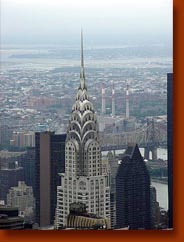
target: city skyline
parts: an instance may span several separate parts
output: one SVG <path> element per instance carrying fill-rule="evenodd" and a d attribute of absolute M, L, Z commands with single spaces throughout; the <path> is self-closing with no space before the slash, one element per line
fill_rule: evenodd
<path fill-rule="evenodd" d="M 68 215 L 68 213 L 71 202 L 74 202 L 78 200 L 76 200 L 69 199 L 65 201 L 65 205 L 67 202 L 67 206 L 65 209 L 61 208 L 63 203 L 62 197 L 65 197 L 64 196 L 62 189 L 65 189 L 65 192 L 69 194 L 69 198 L 71 194 L 71 191 L 75 193 L 75 189 L 73 189 L 70 185 L 70 177 L 67 176 L 68 172 L 64 172 L 66 173 L 62 176 L 62 181 L 61 186 L 58 187 L 58 197 L 59 201 L 58 205 L 59 209 L 58 208 L 56 219 L 57 229 L 63 228 L 63 227 L 67 226 L 66 222 L 62 219 L 58 223 L 58 218 L 61 214 L 65 214 L 65 220 L 66 218 L 66 210 Z M 81 42 L 81 50 L 82 48 L 81 57 L 81 63 L 80 82 L 80 86 L 78 90 L 77 99 L 76 97 L 76 102 L 73 107 L 72 112 L 74 112 L 78 110 L 79 112 L 83 112 L 84 106 L 87 108 L 84 110 L 90 110 L 94 112 L 93 107 L 92 109 L 92 104 L 85 106 L 85 101 L 89 102 L 87 93 L 86 88 L 84 70 L 83 49 L 83 42 Z M 135 119 L 130 116 L 126 114 L 125 115 L 125 119 L 123 116 L 122 118 L 125 122 L 122 123 L 122 125 L 120 121 L 120 129 L 125 128 L 125 132 L 129 130 L 130 131 L 134 131 L 135 129 Z M 85 184 L 84 179 L 82 179 L 82 183 L 77 184 L 78 187 L 79 185 L 79 192 L 78 196 L 75 195 L 77 199 L 82 202 L 85 199 L 81 199 L 81 192 L 84 188 Z M 76 133 L 76 127 L 78 130 L 78 126 L 74 127 L 69 121 L 69 133 L 73 131 L 75 135 Z M 103 212 L 97 207 L 100 205 L 98 205 L 99 201 L 97 196 L 96 205 L 96 206 L 94 210 L 96 214 Z M 69 172 L 72 172 L 71 168 L 72 170 L 73 164 L 72 167 L 70 163 L 70 159 L 66 158 L 66 165 L 67 169 L 69 166 Z M 68 187 L 67 185 L 68 190 L 66 190 L 64 185 L 63 187 L 63 185 L 65 180 L 69 179 Z M 85 172 L 85 164 L 82 163 L 83 158 L 80 159 L 81 164 L 79 167 L 81 170 L 80 166 L 84 166 L 84 173 L 88 171 L 86 170 Z M 77 118 L 79 117 L 77 115 L 75 118 L 75 115 L 73 115 L 71 121 L 73 120 L 75 124 Z M 108 220 L 103 220 L 104 223 L 107 223 L 106 228 L 109 228 L 109 222 L 106 221 Z M 92 204 L 95 200 L 92 203 L 90 199 L 90 202 L 91 206 L 90 208 L 92 212 L 93 210 L 91 207 L 95 204 Z M 97 179 L 98 180 L 98 184 L 96 184 L 96 188 L 99 184 L 103 181 Z M 73 136 L 70 134 L 68 142 L 70 143 L 70 139 L 71 137 L 71 141 Z M 66 150 L 66 154 L 67 154 L 69 158 L 71 154 Z M 112 116 L 106 115 L 104 112 L 104 118 L 109 117 L 107 116 L 111 117 Z M 86 121 L 88 123 L 91 118 L 94 119 L 90 116 Z M 108 217 L 110 213 L 110 207 L 107 211 Z M 86 134 L 90 131 L 90 132 L 93 130 L 87 129 Z M 115 95 L 114 90 L 112 93 L 112 97 L 114 98 L 114 93 Z M 112 117 L 111 123 L 112 125 L 113 118 L 118 118 L 116 117 Z M 84 198 L 86 199 L 88 197 L 89 200 L 89 194 Z M 126 96 L 127 94 L 127 85 L 125 89 L 126 91 Z M 99 168 L 94 172 L 98 173 Z M 80 155 L 84 152 L 80 151 L 79 153 Z M 85 160 L 88 155 L 86 152 L 86 157 L 84 158 Z M 103 168 L 106 169 L 104 170 L 108 169 L 108 166 Z M 74 155 L 72 159 L 76 160 Z M 77 102 L 82 103 L 80 106 Z M 91 136 L 88 136 L 89 140 L 90 140 Z M 92 186 L 94 186 L 94 182 L 93 180 Z M 102 214 L 106 214 L 105 210 Z M 95 195 L 91 194 L 90 194 L 92 197 Z M 84 105 L 82 104 L 83 100 L 84 101 Z M 69 149 L 71 145 L 72 144 L 69 144 Z M 113 84 L 112 89 L 113 90 L 114 86 Z M 113 110 L 113 104 L 112 106 L 112 112 Z M 105 120 L 101 122 L 107 122 Z M 82 123 L 82 120 L 78 122 Z M 76 145 L 74 141 L 74 146 Z M 73 171 L 75 174 L 75 169 Z M 99 179 L 103 178 L 101 177 L 101 175 Z M 63 195 L 63 196 L 60 195 L 63 193 Z M 83 134 L 84 136 L 85 138 L 85 134 Z M 99 219 L 98 217 L 95 219 Z M 153 158 L 156 159 L 158 158 Z M 107 198 L 109 197 L 108 195 Z M 37 202 L 38 204 L 38 199 Z M 114 199 L 113 202 L 114 204 Z M 109 207 L 109 202 L 108 205 Z"/>
<path fill-rule="evenodd" d="M 71 0 L 67 1 L 35 0 L 30 1 L 16 0 L 2 0 L 1 5 L 2 20 L 1 24 L 2 46 L 0 93 L 1 108 L 0 125 L 0 210 L 4 211 L 0 218 L 0 228 L 4 228 L 4 218 L 13 230 L 12 219 L 18 219 L 21 228 L 44 229 L 42 230 L 55 229 L 165 229 L 172 228 L 172 149 L 172 75 L 173 70 L 172 45 L 172 1 L 120 0 L 97 1 Z M 22 206 L 31 196 L 32 204 Z M 13 209 L 15 199 L 18 199 L 18 209 Z M 78 38 L 81 29 L 81 39 Z M 83 46 L 83 31 L 85 39 Z"/>

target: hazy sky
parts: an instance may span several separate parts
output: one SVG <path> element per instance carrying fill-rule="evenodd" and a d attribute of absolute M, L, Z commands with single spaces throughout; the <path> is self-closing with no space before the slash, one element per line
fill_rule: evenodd
<path fill-rule="evenodd" d="M 90 43 L 98 44 L 120 44 L 137 43 L 141 42 L 146 43 L 164 43 L 171 40 L 172 36 L 172 0 L 1 0 L 1 34 L 3 43 L 38 44 L 71 44 L 78 43 L 80 39 L 80 30 L 82 26 L 85 37 L 85 40 Z"/>

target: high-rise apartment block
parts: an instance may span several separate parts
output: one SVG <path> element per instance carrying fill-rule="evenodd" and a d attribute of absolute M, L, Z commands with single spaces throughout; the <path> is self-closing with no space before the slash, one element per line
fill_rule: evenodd
<path fill-rule="evenodd" d="M 10 141 L 10 145 L 17 147 L 34 147 L 35 145 L 35 133 L 33 132 L 26 132 L 22 131 L 20 132 L 13 132 L 12 137 Z"/>

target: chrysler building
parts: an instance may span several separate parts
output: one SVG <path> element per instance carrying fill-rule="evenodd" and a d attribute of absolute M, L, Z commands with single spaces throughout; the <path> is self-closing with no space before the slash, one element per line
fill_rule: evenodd
<path fill-rule="evenodd" d="M 70 204 L 74 202 L 81 202 L 85 204 L 87 208 L 87 212 L 103 218 L 107 218 L 110 224 L 110 199 L 109 174 L 104 174 L 102 170 L 101 148 L 100 144 L 97 118 L 94 109 L 93 104 L 90 102 L 87 90 L 84 68 L 83 43 L 83 36 L 81 30 L 81 59 L 80 82 L 75 101 L 73 105 L 71 115 L 69 121 L 65 146 L 65 173 L 60 174 L 61 178 L 61 185 L 57 187 L 57 201 L 56 220 L 57 228 L 64 227 L 67 225 L 67 217 L 69 213 Z"/>

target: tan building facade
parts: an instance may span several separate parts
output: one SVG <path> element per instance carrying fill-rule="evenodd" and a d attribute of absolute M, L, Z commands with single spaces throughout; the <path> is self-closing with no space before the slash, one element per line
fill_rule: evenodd
<path fill-rule="evenodd" d="M 19 181 L 17 187 L 11 187 L 8 194 L 7 195 L 7 205 L 9 206 L 18 208 L 19 212 L 19 216 L 21 216 L 27 218 L 27 220 L 31 220 L 30 221 L 34 219 L 35 207 L 35 199 L 33 194 L 33 190 L 31 186 L 27 186 L 24 181 Z"/>

